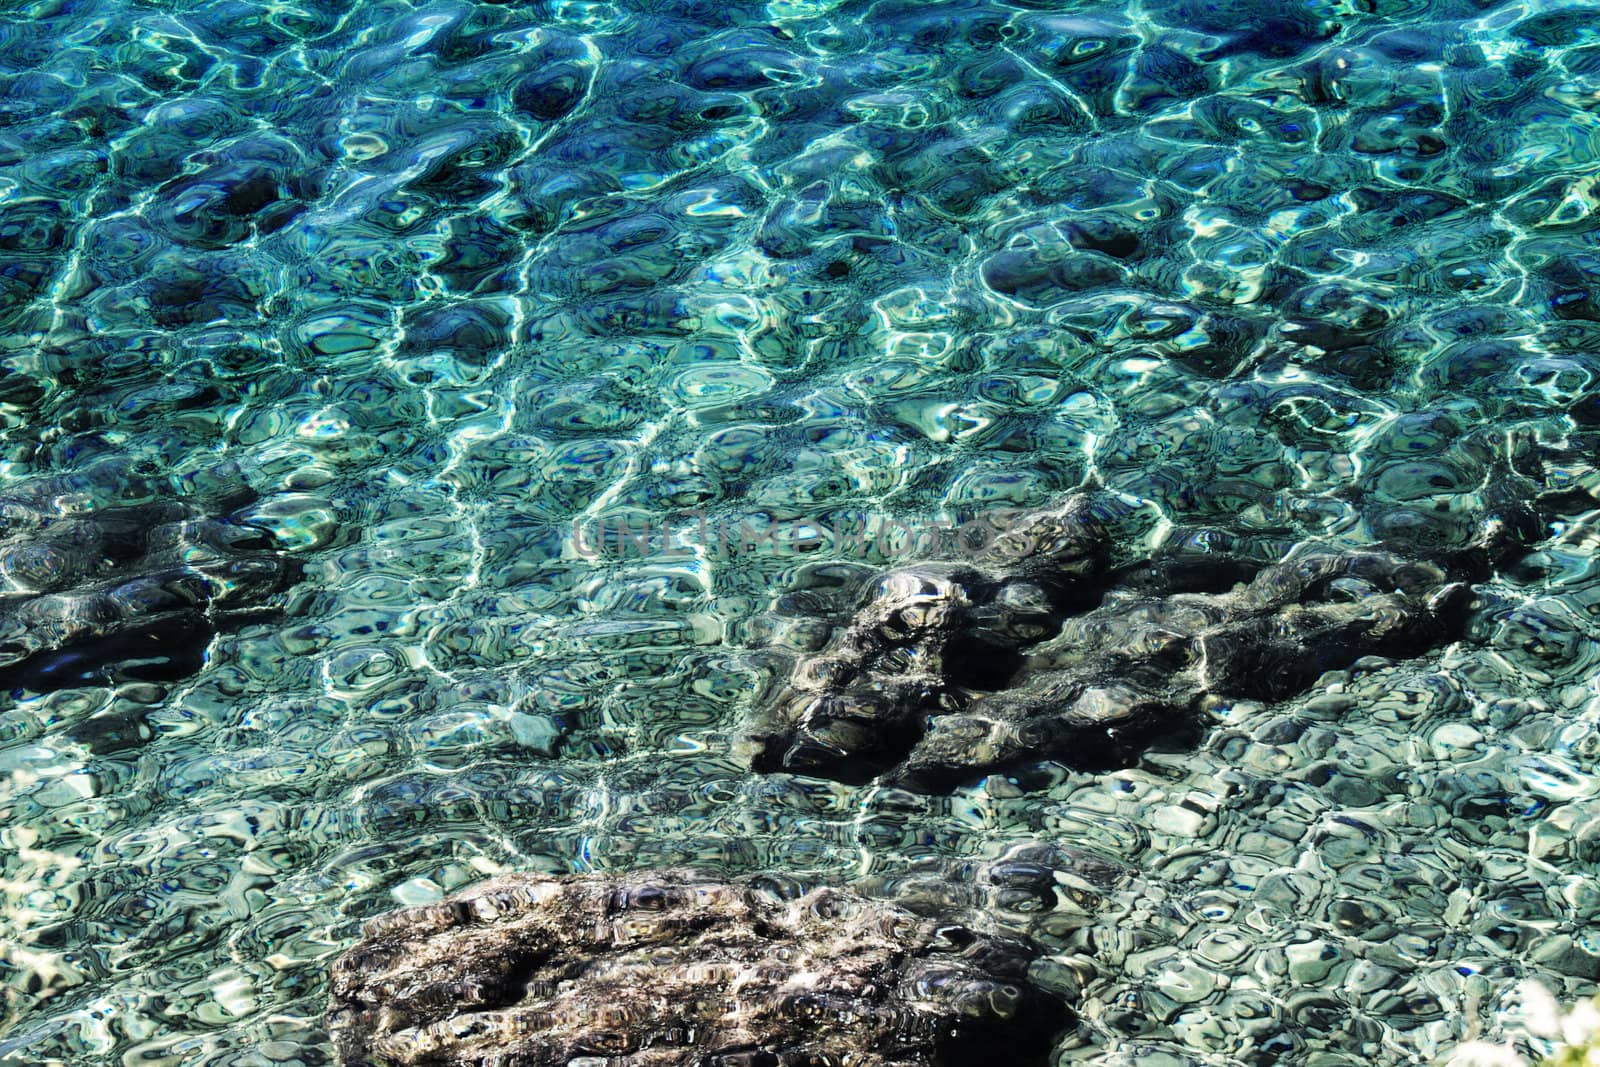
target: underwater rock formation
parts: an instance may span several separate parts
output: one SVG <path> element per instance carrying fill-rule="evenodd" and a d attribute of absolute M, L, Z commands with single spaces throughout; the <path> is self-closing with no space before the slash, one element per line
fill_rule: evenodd
<path fill-rule="evenodd" d="M 441 902 L 394 912 L 367 923 L 362 940 L 334 964 L 328 1026 L 346 1065 L 563 1065 L 591 1055 L 614 1065 L 796 1065 L 847 1061 L 865 1066 L 972 1063 L 997 1040 L 1014 1063 L 1042 1063 L 1067 1014 L 1059 1003 L 1030 984 L 1026 975 L 1037 949 L 839 889 L 820 888 L 805 892 L 777 877 L 720 882 L 691 870 L 633 875 L 506 876 Z"/>
<path fill-rule="evenodd" d="M 15 495 L 0 501 L 5 531 L 0 548 L 0 689 L 25 689 L 37 692 L 130 680 L 160 681 L 184 677 L 199 669 L 211 638 L 219 631 L 272 611 L 272 597 L 298 579 L 299 563 L 274 550 L 269 535 L 243 522 L 204 516 L 185 503 L 157 502 L 54 515 L 42 501 Z"/>
<path fill-rule="evenodd" d="M 1431 562 L 1376 548 L 1339 551 L 1305 543 L 1271 566 L 1225 555 L 1170 555 L 1113 570 L 1105 568 L 1092 498 L 1085 493 L 1007 530 L 970 565 L 932 563 L 894 569 L 879 577 L 862 605 L 819 654 L 800 658 L 776 703 L 775 721 L 761 736 L 756 766 L 858 782 L 883 773 L 892 784 L 931 791 L 1028 759 L 1062 758 L 1086 765 L 1119 758 L 1157 733 L 1177 733 L 1208 703 L 1239 699 L 1281 700 L 1304 689 L 1323 673 L 1370 654 L 1411 656 L 1459 634 L 1484 552 L 1465 551 Z"/>

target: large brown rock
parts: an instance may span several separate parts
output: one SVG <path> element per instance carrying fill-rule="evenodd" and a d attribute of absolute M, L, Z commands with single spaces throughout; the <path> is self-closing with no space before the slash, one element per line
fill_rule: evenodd
<path fill-rule="evenodd" d="M 436 904 L 402 910 L 368 922 L 362 939 L 333 966 L 329 1029 L 345 1064 L 526 1067 L 580 1063 L 613 1067 L 846 1065 L 876 1067 L 986 1063 L 1002 1047 L 1008 1064 L 1042 1063 L 1066 1011 L 1027 981 L 1036 949 L 836 888 L 799 893 L 779 880 L 718 881 L 693 871 L 628 876 L 509 876 Z"/>

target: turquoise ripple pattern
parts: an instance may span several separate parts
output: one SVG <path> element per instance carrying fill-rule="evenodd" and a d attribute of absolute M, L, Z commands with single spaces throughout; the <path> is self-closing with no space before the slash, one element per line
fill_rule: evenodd
<path fill-rule="evenodd" d="M 841 879 L 908 878 L 931 860 L 992 857 L 1022 839 L 1101 850 L 1135 866 L 1140 891 L 1115 900 L 1066 884 L 1042 914 L 995 907 L 994 924 L 1033 929 L 1083 1016 L 1057 1049 L 1059 1063 L 1383 1065 L 1428 1062 L 1468 1036 L 1516 1034 L 1515 982 L 1528 977 L 1575 997 L 1600 979 L 1600 588 L 1591 500 L 1600 400 L 1600 7 L 1561 0 L 769 0 L 12 0 L 0 10 L 0 619 L 9 641 L 19 600 L 88 580 L 100 561 L 35 544 L 32 520 L 178 502 L 201 513 L 242 485 L 251 499 L 231 519 L 303 569 L 282 610 L 219 631 L 192 675 L 0 695 L 0 1063 L 321 1065 L 324 969 L 367 917 L 511 868 L 554 872 L 680 863 Z M 819 560 L 879 566 L 915 554 L 907 530 L 1050 502 L 1088 478 L 1144 503 L 1151 539 L 1170 526 L 1217 524 L 1273 542 L 1457 546 L 1494 512 L 1496 474 L 1512 466 L 1567 501 L 1542 547 L 1483 591 L 1468 642 L 1426 663 L 1362 662 L 1289 705 L 1221 707 L 1198 746 L 1097 775 L 1046 764 L 936 798 L 747 772 L 736 729 L 765 685 L 772 602 Z M 586 547 L 582 534 L 622 523 L 680 534 L 685 553 Z M 705 522 L 763 534 L 714 552 L 691 535 Z M 864 535 L 849 547 L 779 535 L 820 525 Z"/>

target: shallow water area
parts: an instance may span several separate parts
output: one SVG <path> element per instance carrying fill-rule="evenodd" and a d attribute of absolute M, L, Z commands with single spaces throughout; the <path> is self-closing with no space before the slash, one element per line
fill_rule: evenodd
<path fill-rule="evenodd" d="M 1596 679 L 1600 376 L 1600 7 L 1562 2 L 1145 0 L 1137 4 L 782 0 L 474 3 L 62 0 L 0 6 L 0 1064 L 328 1064 L 326 969 L 369 917 L 511 870 L 557 873 L 687 864 L 733 876 L 771 869 L 845 885 L 916 885 L 936 863 L 987 864 L 1023 841 L 1090 849 L 1130 866 L 1127 891 L 994 894 L 990 923 L 1038 938 L 1081 1019 L 1054 1051 L 1061 1064 L 1434 1063 L 1467 1037 L 1521 1037 L 1515 983 L 1533 978 L 1570 1000 L 1600 981 L 1600 692 Z M 1302 542 L 1451 552 L 1500 522 L 1526 545 L 1477 588 L 1464 639 L 1418 660 L 1363 659 L 1287 701 L 1213 707 L 1197 736 L 1167 739 L 1126 768 L 1035 762 L 935 795 L 752 770 L 741 730 L 775 683 L 773 649 L 805 639 L 774 605 L 808 583 L 921 559 L 931 531 L 1052 504 L 1090 482 L 1129 506 L 1112 552 L 1130 560 L 1176 538 L 1274 560 Z"/>

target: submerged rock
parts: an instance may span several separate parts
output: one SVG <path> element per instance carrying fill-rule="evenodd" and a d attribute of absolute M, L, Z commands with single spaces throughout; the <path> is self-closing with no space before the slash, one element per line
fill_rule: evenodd
<path fill-rule="evenodd" d="M 1233 557 L 1176 553 L 1112 571 L 1104 566 L 1100 528 L 1091 499 L 1082 494 L 1003 533 L 972 566 L 932 562 L 881 574 L 864 603 L 819 654 L 799 659 L 760 741 L 756 767 L 858 781 L 881 774 L 898 786 L 933 790 L 1029 759 L 1060 758 L 1089 765 L 1120 757 L 1157 734 L 1181 732 L 1207 704 L 1238 699 L 1281 700 L 1303 690 L 1327 670 L 1343 667 L 1366 655 L 1407 656 L 1452 640 L 1464 626 L 1475 555 L 1468 551 L 1442 563 L 1415 559 L 1380 549 L 1338 551 L 1306 543 L 1272 566 Z"/>
<path fill-rule="evenodd" d="M 0 689 L 24 689 L 37 692 L 131 680 L 156 681 L 181 679 L 199 669 L 215 633 L 275 611 L 277 594 L 299 579 L 300 564 L 277 549 L 269 533 L 240 519 L 206 517 L 185 503 L 156 502 L 56 515 L 38 501 L 14 496 L 0 500 L 5 535 L 0 536 Z"/>
<path fill-rule="evenodd" d="M 388 914 L 366 924 L 363 939 L 334 964 L 328 1026 L 346 1065 L 563 1065 L 577 1061 L 622 1065 L 794 1065 L 850 1062 L 862 1066 L 976 1063 L 995 1048 L 1005 1048 L 1008 1063 L 1042 1063 L 1067 1013 L 1027 980 L 1036 948 L 837 889 L 800 890 L 778 878 L 719 881 L 695 871 L 635 875 L 507 876 L 441 902 Z"/>

